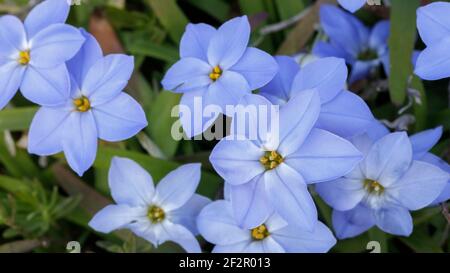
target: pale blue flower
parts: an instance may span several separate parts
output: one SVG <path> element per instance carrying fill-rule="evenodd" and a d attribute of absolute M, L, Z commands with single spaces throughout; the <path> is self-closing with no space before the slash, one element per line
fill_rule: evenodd
<path fill-rule="evenodd" d="M 83 44 L 84 38 L 76 28 L 64 24 L 69 12 L 69 6 L 66 0 L 47 0 L 36 6 L 29 14 L 23 24 L 16 16 L 8 15 L 0 16 L 0 109 L 4 107 L 12 98 L 19 88 L 24 96 L 31 101 L 40 105 L 53 106 L 63 104 L 70 91 L 70 81 L 65 62 L 74 56 Z"/>
<path fill-rule="evenodd" d="M 203 109 L 209 105 L 218 105 L 224 113 L 226 105 L 236 105 L 243 96 L 265 85 L 274 77 L 278 68 L 276 63 L 270 55 L 258 49 L 248 46 L 250 35 L 250 25 L 246 16 L 230 19 L 217 29 L 205 24 L 189 24 L 181 40 L 180 49 L 181 59 L 168 70 L 162 82 L 163 87 L 167 90 L 183 94 L 180 104 L 189 107 L 193 113 L 191 116 L 181 113 L 180 120 L 186 134 L 190 137 L 200 134 L 214 122 L 218 113 L 212 117 L 205 117 L 201 120 L 194 121 L 194 117 L 202 118 Z M 203 107 L 194 106 L 194 98 L 202 98 Z"/>
<path fill-rule="evenodd" d="M 279 66 L 279 71 L 272 81 L 261 89 L 260 95 L 265 97 L 275 104 L 284 105 L 293 96 L 304 91 L 312 89 L 317 90 L 320 96 L 321 106 L 321 112 L 316 127 L 326 130 L 343 137 L 349 137 L 360 134 L 367 130 L 369 125 L 375 120 L 367 104 L 357 95 L 345 89 L 348 71 L 344 60 L 332 57 L 314 60 L 301 68 L 293 58 L 285 56 L 277 56 L 276 60 Z"/>
<path fill-rule="evenodd" d="M 417 10 L 417 26 L 421 37 L 427 47 L 419 56 L 416 64 L 415 73 L 422 78 L 426 80 L 435 80 L 450 77 L 450 16 L 450 3 L 442 2 L 436 2 L 428 5 Z"/>
<path fill-rule="evenodd" d="M 367 0 L 338 0 L 338 3 L 344 8 L 351 12 L 355 12 L 361 8 L 366 4 Z"/>
<path fill-rule="evenodd" d="M 278 215 L 274 213 L 261 225 L 252 229 L 248 229 L 240 227 L 234 218 L 230 201 L 220 200 L 207 205 L 200 213 L 197 219 L 197 223 L 200 234 L 209 242 L 215 244 L 212 253 L 324 253 L 329 251 L 329 249 L 335 245 L 336 241 L 331 231 L 321 222 L 316 223 L 313 232 L 303 231 L 297 228 L 291 226 Z"/>
<path fill-rule="evenodd" d="M 320 113 L 320 98 L 317 91 L 309 90 L 300 93 L 290 99 L 280 110 L 279 114 L 271 118 L 279 119 L 279 133 L 271 127 L 268 131 L 261 132 L 257 140 L 250 139 L 243 135 L 237 136 L 231 135 L 223 139 L 216 145 L 211 154 L 210 160 L 214 168 L 225 181 L 230 184 L 229 193 L 235 217 L 240 225 L 247 228 L 251 228 L 261 225 L 271 215 L 274 210 L 290 224 L 307 230 L 312 231 L 317 224 L 317 210 L 307 188 L 307 184 L 326 181 L 338 178 L 352 170 L 361 159 L 361 153 L 348 141 L 325 130 L 314 128 Z M 272 104 L 260 95 L 248 95 L 245 102 L 250 105 Z"/>
<path fill-rule="evenodd" d="M 120 229 L 129 229 L 138 236 L 143 238 L 152 243 L 155 247 L 167 241 L 172 241 L 178 244 L 188 252 L 201 252 L 200 246 L 195 237 L 198 232 L 196 226 L 196 218 L 202 208 L 210 202 L 208 199 L 195 193 L 201 177 L 200 164 L 186 164 L 171 172 L 161 180 L 155 188 L 152 178 L 143 168 L 130 159 L 114 157 L 109 172 L 109 185 L 112 197 L 117 204 L 109 205 L 98 212 L 88 225 L 98 232 L 108 233 Z"/>
<path fill-rule="evenodd" d="M 369 75 L 372 70 L 377 68 L 382 63 L 386 72 L 389 75 L 389 52 L 388 48 L 389 26 L 389 21 L 379 21 L 371 30 L 367 27 L 358 19 L 352 15 L 335 6 L 329 5 L 322 5 L 320 9 L 320 19 L 321 25 L 324 31 L 329 38 L 329 42 L 318 41 L 313 48 L 313 53 L 321 57 L 337 57 L 345 59 L 348 64 L 352 66 L 349 82 L 353 83 L 364 78 Z"/>
<path fill-rule="evenodd" d="M 415 160 L 413 156 L 413 147 L 410 140 L 405 132 L 389 133 L 375 142 L 366 134 L 354 138 L 353 143 L 365 156 L 364 160 L 351 172 L 343 177 L 334 181 L 316 185 L 316 190 L 327 203 L 334 208 L 333 215 L 333 224 L 337 237 L 342 239 L 356 236 L 376 225 L 380 229 L 388 233 L 404 236 L 409 236 L 413 229 L 413 222 L 409 211 L 417 210 L 429 205 L 438 197 L 450 179 L 450 174 L 433 165 L 423 161 Z"/>
<path fill-rule="evenodd" d="M 133 57 L 119 54 L 103 57 L 101 49 L 94 37 L 82 30 L 86 42 L 75 57 L 67 63 L 71 76 L 71 92 L 65 96 L 64 104 L 57 106 L 40 108 L 34 117 L 30 128 L 28 150 L 31 153 L 43 156 L 51 155 L 64 151 L 67 160 L 72 169 L 76 171 L 80 176 L 92 165 L 96 157 L 98 138 L 112 142 L 125 140 L 135 135 L 147 125 L 145 114 L 141 106 L 130 96 L 123 91 L 134 69 Z"/>

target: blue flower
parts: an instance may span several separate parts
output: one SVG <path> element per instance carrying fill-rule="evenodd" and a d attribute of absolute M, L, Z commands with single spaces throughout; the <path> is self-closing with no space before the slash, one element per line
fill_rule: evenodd
<path fill-rule="evenodd" d="M 168 70 L 162 82 L 163 87 L 167 90 L 183 94 L 180 104 L 189 107 L 194 114 L 190 115 L 180 115 L 181 123 L 186 134 L 190 137 L 200 134 L 214 122 L 217 116 L 205 118 L 201 122 L 192 120 L 196 117 L 202 117 L 203 109 L 209 105 L 218 105 L 224 113 L 226 105 L 236 105 L 243 96 L 267 84 L 276 74 L 278 67 L 272 56 L 258 49 L 248 46 L 250 35 L 250 27 L 247 16 L 232 19 L 226 22 L 218 29 L 205 24 L 189 24 L 181 40 L 180 51 L 181 59 Z M 202 98 L 203 107 L 194 106 L 194 98 Z"/>
<path fill-rule="evenodd" d="M 47 0 L 37 6 L 31 11 L 23 24 L 17 17 L 9 15 L 0 17 L 0 109 L 4 107 L 12 98 L 19 88 L 24 96 L 31 101 L 40 105 L 51 106 L 59 105 L 64 102 L 66 97 L 70 92 L 70 81 L 65 62 L 74 56 L 83 44 L 84 38 L 76 28 L 64 24 L 69 12 L 69 6 L 66 0 Z"/>
<path fill-rule="evenodd" d="M 313 53 L 322 57 L 335 57 L 344 58 L 348 64 L 352 66 L 349 82 L 353 83 L 366 77 L 372 70 L 376 68 L 382 63 L 387 74 L 389 74 L 389 54 L 387 42 L 389 34 L 389 21 L 380 21 L 370 30 L 360 21 L 354 16 L 334 6 L 328 5 L 323 5 L 320 9 L 320 21 L 323 29 L 329 38 L 330 42 L 317 42 L 313 49 Z"/>
<path fill-rule="evenodd" d="M 360 97 L 353 93 L 345 90 L 347 76 L 348 72 L 344 60 L 332 57 L 314 60 L 300 69 L 295 60 L 289 57 L 280 56 L 276 57 L 280 70 L 270 83 L 261 89 L 260 95 L 265 97 L 275 104 L 282 105 L 284 104 L 297 94 L 313 88 L 318 91 L 321 103 L 321 112 L 316 127 L 326 130 L 343 137 L 348 137 L 363 133 L 374 120 L 374 118 L 368 106 Z"/>
<path fill-rule="evenodd" d="M 338 3 L 344 8 L 351 12 L 354 12 L 358 10 L 366 4 L 367 0 L 338 0 Z"/>
<path fill-rule="evenodd" d="M 419 56 L 416 64 L 415 73 L 422 78 L 426 80 L 435 80 L 450 77 L 450 51 L 448 50 L 450 47 L 450 21 L 449 17 L 450 11 L 450 3 L 440 2 L 436 2 L 428 5 L 417 10 L 417 26 L 421 37 L 427 47 Z"/>
<path fill-rule="evenodd" d="M 64 103 L 57 106 L 40 108 L 33 119 L 30 129 L 28 151 L 31 153 L 43 156 L 50 155 L 64 151 L 65 155 L 70 166 L 81 176 L 94 162 L 96 155 L 98 138 L 111 142 L 124 140 L 133 136 L 147 125 L 145 114 L 141 106 L 130 96 L 123 91 L 134 69 L 133 57 L 118 54 L 103 57 L 101 49 L 94 37 L 82 30 L 86 42 L 75 57 L 67 63 L 71 76 L 71 92 L 65 96 Z"/>
<path fill-rule="evenodd" d="M 316 190 L 327 203 L 334 208 L 333 215 L 333 224 L 337 237 L 342 239 L 356 236 L 375 225 L 385 232 L 397 235 L 408 236 L 412 233 L 413 225 L 409 210 L 417 210 L 429 205 L 442 191 L 450 178 L 450 174 L 431 164 L 414 159 L 412 143 L 405 132 L 389 133 L 375 142 L 366 134 L 354 138 L 353 143 L 365 156 L 364 160 L 351 172 L 342 178 L 329 182 L 316 185 Z"/>
<path fill-rule="evenodd" d="M 112 197 L 117 204 L 109 205 L 98 212 L 89 223 L 90 227 L 99 232 L 108 233 L 120 229 L 129 229 L 138 236 L 152 243 L 155 247 L 167 241 L 172 241 L 180 245 L 188 252 L 201 252 L 200 246 L 194 235 L 198 234 L 195 221 L 201 209 L 210 202 L 208 199 L 195 193 L 200 180 L 200 164 L 186 164 L 171 172 L 161 180 L 155 189 L 153 179 L 145 170 L 132 160 L 114 157 L 112 161 L 109 173 L 109 185 Z"/>
<path fill-rule="evenodd" d="M 278 215 L 274 213 L 260 226 L 250 229 L 240 227 L 234 218 L 231 205 L 228 201 L 220 200 L 207 205 L 200 213 L 197 219 L 197 223 L 200 234 L 208 241 L 216 245 L 212 253 L 322 253 L 326 252 L 335 245 L 336 240 L 330 230 L 321 222 L 317 222 L 313 232 L 303 231 L 289 225 Z"/>
<path fill-rule="evenodd" d="M 320 114 L 320 98 L 316 90 L 309 90 L 300 93 L 289 100 L 273 118 L 278 120 L 272 124 L 277 124 L 279 119 L 279 132 L 271 127 L 267 132 L 263 131 L 257 140 L 242 135 L 238 136 L 231 135 L 221 140 L 213 149 L 210 160 L 214 168 L 225 181 L 230 184 L 230 197 L 235 217 L 240 225 L 247 228 L 253 228 L 262 224 L 271 214 L 274 210 L 290 224 L 308 230 L 312 231 L 316 225 L 317 219 L 317 211 L 307 188 L 308 184 L 335 179 L 351 171 L 361 159 L 361 154 L 350 142 L 327 131 L 321 129 L 313 128 Z M 251 95 L 245 98 L 249 104 L 260 105 L 265 104 L 270 105 L 269 101 L 258 95 Z"/>

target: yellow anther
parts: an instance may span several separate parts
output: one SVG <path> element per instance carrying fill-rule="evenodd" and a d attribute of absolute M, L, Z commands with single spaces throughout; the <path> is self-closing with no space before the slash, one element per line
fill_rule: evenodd
<path fill-rule="evenodd" d="M 19 57 L 18 60 L 17 60 L 19 64 L 24 65 L 24 66 L 29 64 L 31 58 L 30 55 L 30 51 L 22 51 L 19 53 Z"/>
<path fill-rule="evenodd" d="M 268 237 L 270 234 L 267 228 L 264 224 L 261 225 L 251 230 L 251 235 L 254 240 L 262 240 Z"/>
<path fill-rule="evenodd" d="M 384 192 L 384 188 L 379 182 L 369 179 L 365 179 L 364 182 L 364 188 L 368 193 L 373 194 L 377 194 L 379 195 L 383 193 Z"/>
<path fill-rule="evenodd" d="M 73 103 L 75 107 L 76 111 L 83 112 L 89 111 L 91 109 L 91 105 L 89 99 L 86 97 L 83 96 L 81 97 L 74 100 L 73 99 Z"/>
<path fill-rule="evenodd" d="M 221 74 L 222 76 L 222 71 L 220 67 L 219 66 L 215 66 L 212 71 L 209 75 L 210 79 L 214 81 L 215 81 L 220 78 Z"/>
<path fill-rule="evenodd" d="M 270 170 L 274 169 L 284 161 L 283 157 L 276 151 L 267 151 L 264 156 L 262 156 L 259 160 L 262 165 L 268 170 Z"/>
<path fill-rule="evenodd" d="M 148 210 L 148 214 L 147 215 L 151 222 L 154 223 L 158 223 L 162 222 L 165 218 L 165 212 L 160 207 L 152 205 Z"/>

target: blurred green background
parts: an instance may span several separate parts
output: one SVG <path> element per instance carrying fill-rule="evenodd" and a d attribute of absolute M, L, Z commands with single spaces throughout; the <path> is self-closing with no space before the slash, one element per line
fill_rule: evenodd
<path fill-rule="evenodd" d="M 18 95 L 6 109 L 0 111 L 0 252 L 69 252 L 78 250 L 67 246 L 70 241 L 79 242 L 82 252 L 179 252 L 180 248 L 168 242 L 157 249 L 126 231 L 106 235 L 93 232 L 87 225 L 93 214 L 111 201 L 107 184 L 107 174 L 111 158 L 116 155 L 134 159 L 150 172 L 156 182 L 180 164 L 188 162 L 203 162 L 202 182 L 198 192 L 213 199 L 222 198 L 222 180 L 212 169 L 208 161 L 209 154 L 216 141 L 174 141 L 170 133 L 173 124 L 178 119 L 171 117 L 172 108 L 179 103 L 180 95 L 161 90 L 160 81 L 166 69 L 178 59 L 178 45 L 187 23 L 203 22 L 216 26 L 237 15 L 248 14 L 253 30 L 251 43 L 273 55 L 278 54 L 294 55 L 309 52 L 314 42 L 324 37 L 318 22 L 317 8 L 323 3 L 336 3 L 333 0 L 124 0 L 75 0 L 69 19 L 70 24 L 88 29 L 99 41 L 105 53 L 125 53 L 135 56 L 136 69 L 126 90 L 141 103 L 147 114 L 149 126 L 136 137 L 121 143 L 101 143 L 94 166 L 80 179 L 67 166 L 62 155 L 38 158 L 26 152 L 27 130 L 37 108 Z M 364 8 L 356 15 L 370 26 L 380 19 L 392 18 L 390 42 L 392 73 L 389 81 L 382 70 L 375 73 L 367 80 L 355 84 L 349 88 L 363 97 L 371 107 L 377 118 L 388 121 L 394 129 L 407 129 L 411 133 L 441 125 L 445 126 L 445 135 L 432 152 L 448 160 L 450 156 L 450 138 L 449 80 L 424 83 L 413 75 L 410 59 L 413 49 L 422 49 L 423 45 L 416 35 L 415 10 L 421 4 L 432 1 L 406 0 L 392 0 L 392 7 L 377 6 Z M 449 223 L 445 218 L 444 206 L 424 209 L 414 214 L 415 231 L 410 238 L 389 236 L 375 228 L 354 239 L 339 241 L 331 252 L 368 252 L 366 246 L 369 241 L 380 241 L 383 252 L 446 252 L 450 251 Z M 0 0 L 0 14 L 10 13 L 24 18 L 31 7 L 29 0 Z M 331 210 L 315 195 L 321 219 L 331 228 Z M 205 251 L 212 248 L 202 241 Z"/>

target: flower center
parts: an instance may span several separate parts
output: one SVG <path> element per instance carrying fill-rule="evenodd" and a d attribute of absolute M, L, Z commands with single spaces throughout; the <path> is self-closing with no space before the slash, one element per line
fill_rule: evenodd
<path fill-rule="evenodd" d="M 21 51 L 19 54 L 18 63 L 24 66 L 29 64 L 30 60 L 30 51 L 28 50 L 24 51 Z"/>
<path fill-rule="evenodd" d="M 73 99 L 73 103 L 75 107 L 76 111 L 82 112 L 86 112 L 91 109 L 91 105 L 89 100 L 87 97 L 83 96 L 81 97 L 74 100 Z"/>
<path fill-rule="evenodd" d="M 165 213 L 160 207 L 153 205 L 149 207 L 147 215 L 151 222 L 155 224 L 155 223 L 159 223 L 163 221 L 165 218 Z"/>
<path fill-rule="evenodd" d="M 263 223 L 262 225 L 261 225 L 257 227 L 252 229 L 251 231 L 251 235 L 254 240 L 262 240 L 268 237 L 270 234 L 267 228 Z"/>
<path fill-rule="evenodd" d="M 221 74 L 222 76 L 222 71 L 220 67 L 219 66 L 215 66 L 212 71 L 209 75 L 210 79 L 214 81 L 215 81 L 220 78 Z"/>
<path fill-rule="evenodd" d="M 364 189 L 370 194 L 375 194 L 380 195 L 384 192 L 384 188 L 379 182 L 369 179 L 365 179 L 364 182 Z"/>
<path fill-rule="evenodd" d="M 262 165 L 268 170 L 271 170 L 275 168 L 279 165 L 284 161 L 283 157 L 276 151 L 267 151 L 264 156 L 262 156 L 259 160 Z"/>
<path fill-rule="evenodd" d="M 367 49 L 359 53 L 357 59 L 363 61 L 368 61 L 373 60 L 378 58 L 378 54 L 375 50 L 369 49 Z"/>

